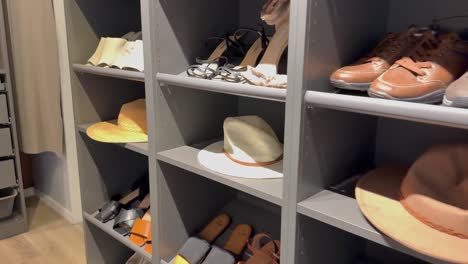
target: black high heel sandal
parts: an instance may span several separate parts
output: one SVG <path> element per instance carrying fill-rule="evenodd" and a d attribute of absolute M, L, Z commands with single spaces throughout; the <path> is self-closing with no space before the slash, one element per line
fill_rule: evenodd
<path fill-rule="evenodd" d="M 211 54 L 207 59 L 196 58 L 196 64 L 189 66 L 186 71 L 188 76 L 206 79 L 213 79 L 217 75 L 217 71 L 218 67 L 223 66 L 228 63 L 229 58 L 241 57 L 241 56 L 245 55 L 242 45 L 239 41 L 242 37 L 242 35 L 231 35 L 226 33 L 225 37 L 213 37 L 208 40 L 222 40 L 216 47 Z"/>
<path fill-rule="evenodd" d="M 251 45 L 242 61 L 238 65 L 232 64 L 225 64 L 217 68 L 217 75 L 221 76 L 221 79 L 225 81 L 238 83 L 242 82 L 246 82 L 245 78 L 243 77 L 241 73 L 246 71 L 249 66 L 256 66 L 262 57 L 265 52 L 267 48 L 269 43 L 269 39 L 266 35 L 264 27 L 259 31 L 254 29 L 248 28 L 242 28 L 238 29 L 234 35 L 237 36 L 241 32 L 251 32 L 255 33 L 259 36 Z"/>
<path fill-rule="evenodd" d="M 139 199 L 143 199 L 149 192 L 149 183 L 147 177 L 143 177 L 136 181 L 133 185 L 132 191 L 128 193 L 122 197 L 117 196 L 112 199 L 104 204 L 99 210 L 98 214 L 94 217 L 101 222 L 105 223 L 111 220 L 115 219 L 122 209 L 131 205 L 135 200 Z"/>

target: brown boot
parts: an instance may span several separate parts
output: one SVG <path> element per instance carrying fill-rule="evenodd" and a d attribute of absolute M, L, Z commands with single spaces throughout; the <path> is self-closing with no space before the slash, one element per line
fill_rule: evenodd
<path fill-rule="evenodd" d="M 390 33 L 367 55 L 351 65 L 340 68 L 331 75 L 330 80 L 332 85 L 338 88 L 350 90 L 367 91 L 371 83 L 389 68 L 396 60 L 400 58 L 413 48 L 417 40 L 417 36 L 415 35 L 418 31 L 418 29 L 412 26 L 408 31 L 400 33 Z"/>
<path fill-rule="evenodd" d="M 422 103 L 437 103 L 442 101 L 445 91 L 450 84 L 464 73 L 468 66 L 468 43 L 461 40 L 456 34 L 452 33 L 443 35 L 437 38 L 433 34 L 427 33 L 421 39 L 419 44 L 408 56 L 399 60 L 387 71 L 372 83 L 368 92 L 370 96 L 374 97 Z"/>

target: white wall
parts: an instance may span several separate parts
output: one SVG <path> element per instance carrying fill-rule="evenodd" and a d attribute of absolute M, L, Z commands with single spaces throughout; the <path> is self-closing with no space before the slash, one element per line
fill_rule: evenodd
<path fill-rule="evenodd" d="M 69 188 L 69 181 L 67 173 L 66 158 L 64 157 L 59 157 L 54 153 L 49 152 L 32 156 L 32 166 L 34 177 L 34 188 L 37 194 L 40 198 L 45 200 L 48 204 L 50 206 L 72 222 L 70 191 Z"/>

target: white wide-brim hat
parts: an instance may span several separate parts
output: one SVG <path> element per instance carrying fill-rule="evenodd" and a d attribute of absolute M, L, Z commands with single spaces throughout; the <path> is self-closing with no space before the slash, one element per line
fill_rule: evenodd
<path fill-rule="evenodd" d="M 264 120 L 256 116 L 228 117 L 224 123 L 224 140 L 209 145 L 200 151 L 198 155 L 198 160 L 201 165 L 213 171 L 226 175 L 236 177 L 252 179 L 274 179 L 283 177 L 283 146 L 279 141 L 272 129 Z"/>

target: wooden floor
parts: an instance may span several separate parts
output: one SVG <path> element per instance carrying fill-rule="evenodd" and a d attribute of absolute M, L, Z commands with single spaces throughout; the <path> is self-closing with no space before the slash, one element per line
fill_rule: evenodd
<path fill-rule="evenodd" d="M 83 231 L 81 225 L 72 225 L 45 204 L 34 197 L 27 199 L 28 215 L 30 228 L 29 232 L 10 238 L 0 241 L 0 263 L 23 264 L 61 264 L 65 263 L 70 264 L 79 264 L 86 263 L 83 236 Z"/>

